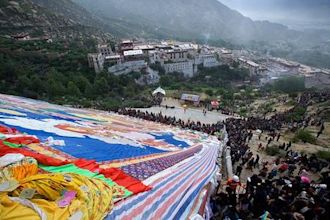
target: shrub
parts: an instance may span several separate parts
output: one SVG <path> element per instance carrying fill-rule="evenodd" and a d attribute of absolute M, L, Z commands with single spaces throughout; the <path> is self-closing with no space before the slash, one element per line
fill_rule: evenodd
<path fill-rule="evenodd" d="M 317 157 L 321 159 L 330 160 L 330 151 L 321 151 L 319 150 L 316 154 Z"/>
<path fill-rule="evenodd" d="M 292 141 L 295 143 L 299 141 L 299 140 L 304 142 L 304 143 L 308 142 L 307 143 L 315 144 L 316 143 L 316 139 L 309 131 L 303 130 L 299 130 L 295 135 Z"/>
<path fill-rule="evenodd" d="M 274 86 L 275 90 L 291 94 L 303 91 L 305 88 L 304 82 L 304 78 L 300 77 L 288 77 L 280 79 L 274 83 Z"/>
<path fill-rule="evenodd" d="M 208 96 L 213 96 L 213 90 L 211 89 L 206 89 L 205 92 Z"/>
<path fill-rule="evenodd" d="M 266 151 L 267 155 L 274 156 L 279 154 L 280 153 L 280 149 L 276 146 L 268 146 L 266 149 Z"/>
<path fill-rule="evenodd" d="M 295 108 L 294 108 L 293 112 L 289 113 L 286 118 L 287 121 L 301 121 L 303 119 L 306 112 L 306 108 L 301 107 L 297 107 Z"/>

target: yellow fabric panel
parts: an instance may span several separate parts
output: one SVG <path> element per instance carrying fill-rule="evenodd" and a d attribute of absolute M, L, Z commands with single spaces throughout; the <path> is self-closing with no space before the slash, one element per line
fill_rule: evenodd
<path fill-rule="evenodd" d="M 20 186 L 15 190 L 9 194 L 12 196 L 18 197 L 22 191 L 27 188 L 35 189 L 36 193 L 30 201 L 34 203 L 44 211 L 49 219 L 67 219 L 79 210 L 83 213 L 83 219 L 96 219 L 94 220 L 103 219 L 108 212 L 113 208 L 113 188 L 101 180 L 86 177 L 76 174 L 68 174 L 39 174 L 31 176 L 20 181 Z M 74 191 L 77 193 L 71 204 L 64 208 L 58 208 L 57 201 L 61 199 L 63 191 Z"/>
<path fill-rule="evenodd" d="M 0 219 L 3 220 L 39 220 L 40 218 L 38 214 L 32 209 L 20 204 L 21 203 L 14 202 L 9 199 L 7 195 L 3 194 L 0 194 Z"/>
<path fill-rule="evenodd" d="M 46 213 L 47 217 L 47 219 L 52 220 L 62 220 L 67 219 L 76 212 L 80 210 L 84 214 L 83 219 L 89 219 L 87 214 L 87 210 L 85 208 L 84 204 L 80 203 L 82 202 L 78 200 L 73 200 L 69 206 L 64 208 L 59 208 L 56 202 L 54 201 L 49 201 L 42 199 L 32 199 L 31 201 L 38 206 Z"/>
<path fill-rule="evenodd" d="M 37 174 L 38 170 L 37 160 L 27 157 L 22 160 L 22 161 L 11 164 L 5 167 L 0 170 L 0 183 L 4 182 L 11 179 L 15 179 L 19 181 L 30 176 Z"/>

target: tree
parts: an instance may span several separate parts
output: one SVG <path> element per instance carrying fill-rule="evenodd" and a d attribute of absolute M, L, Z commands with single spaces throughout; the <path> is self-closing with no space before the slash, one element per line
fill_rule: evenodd
<path fill-rule="evenodd" d="M 31 78 L 31 83 L 30 88 L 31 90 L 36 92 L 39 96 L 39 98 L 41 98 L 44 92 L 45 93 L 47 91 L 45 83 L 41 80 L 39 76 L 35 75 L 34 74 Z"/>
<path fill-rule="evenodd" d="M 71 81 L 68 84 L 68 85 L 66 93 L 67 94 L 71 96 L 78 97 L 82 94 L 81 93 L 78 87 Z"/>
<path fill-rule="evenodd" d="M 306 143 L 316 144 L 316 138 L 312 135 L 310 131 L 304 130 L 303 131 L 302 129 L 298 131 L 295 135 L 293 139 L 294 144 L 295 143 L 299 141 L 300 140 L 304 142 L 304 143 L 308 142 Z"/>
<path fill-rule="evenodd" d="M 100 96 L 104 96 L 108 93 L 110 89 L 107 81 L 105 77 L 101 77 L 101 78 L 96 79 L 93 86 L 95 93 L 96 94 Z"/>
<path fill-rule="evenodd" d="M 274 83 L 274 86 L 275 90 L 287 93 L 291 93 L 300 92 L 304 90 L 305 89 L 304 80 L 302 77 L 289 77 L 281 79 L 280 79 Z"/>
<path fill-rule="evenodd" d="M 65 87 L 58 81 L 54 80 L 55 79 L 50 79 L 48 82 L 48 96 L 50 100 L 51 98 L 51 100 L 57 97 L 64 95 L 66 91 Z"/>
<path fill-rule="evenodd" d="M 205 93 L 209 96 L 213 96 L 213 90 L 212 89 L 208 89 L 204 91 L 206 92 Z"/>
<path fill-rule="evenodd" d="M 88 98 L 92 98 L 96 97 L 94 89 L 92 85 L 88 82 L 88 85 L 87 83 L 84 91 L 85 96 Z"/>
<path fill-rule="evenodd" d="M 17 91 L 19 92 L 23 92 L 25 90 L 30 88 L 30 84 L 31 82 L 29 78 L 25 75 L 20 76 L 18 78 L 17 87 Z"/>
<path fill-rule="evenodd" d="M 89 84 L 90 83 L 87 78 L 83 75 L 80 74 L 76 76 L 73 79 L 74 84 L 75 84 L 81 92 L 85 91 L 87 84 Z"/>

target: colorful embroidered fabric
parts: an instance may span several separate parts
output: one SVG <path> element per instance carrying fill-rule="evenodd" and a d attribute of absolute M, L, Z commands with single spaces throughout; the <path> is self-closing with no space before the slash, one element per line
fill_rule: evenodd
<path fill-rule="evenodd" d="M 120 169 L 116 168 L 113 168 L 101 169 L 99 165 L 94 161 L 90 161 L 83 159 L 79 159 L 74 162 L 75 165 L 81 168 L 92 171 L 93 172 L 97 172 L 100 174 L 104 175 L 105 177 L 110 179 L 119 185 L 126 188 L 126 189 L 134 194 L 138 194 L 138 193 L 150 190 L 152 188 L 149 186 L 147 186 L 137 179 L 133 177 L 128 175 Z"/>
<path fill-rule="evenodd" d="M 153 160 L 146 161 L 139 163 L 121 167 L 121 169 L 125 172 L 138 179 L 143 180 L 160 172 L 178 163 L 183 160 L 188 158 L 199 152 L 202 148 L 202 146 L 201 145 L 196 147 L 188 149 L 189 150 L 179 152 L 176 154 L 160 158 L 157 158 Z"/>
<path fill-rule="evenodd" d="M 205 148 L 196 155 L 169 168 L 148 179 L 144 182 L 152 186 L 153 190 L 140 194 L 118 203 L 107 217 L 108 220 L 117 219 L 123 220 L 136 219 L 189 219 L 189 215 L 194 207 L 194 202 L 205 185 L 211 181 L 217 171 L 215 163 L 219 147 L 214 144 L 210 144 L 209 147 Z"/>
<path fill-rule="evenodd" d="M 53 169 L 49 168 L 48 171 L 67 172 L 76 172 L 74 173 L 84 172 L 86 176 L 93 177 L 101 177 L 113 186 L 113 182 L 117 185 L 116 190 L 116 193 L 114 193 L 114 197 L 116 201 L 127 197 L 131 195 L 146 191 L 152 189 L 145 185 L 136 179 L 129 176 L 122 171 L 118 169 L 99 169 L 99 165 L 94 161 L 89 161 L 82 159 L 77 160 L 74 162 L 78 167 L 69 164 L 69 161 L 61 161 L 51 157 L 46 156 L 42 154 L 33 152 L 33 151 L 23 148 L 18 149 L 16 148 L 11 148 L 5 145 L 0 141 L 0 157 L 9 153 L 18 153 L 35 158 L 39 163 L 43 164 L 42 168 L 53 166 Z M 87 171 L 89 170 L 94 171 L 94 173 Z M 67 165 L 68 166 L 60 167 L 63 165 Z M 120 186 L 116 182 L 116 181 L 121 184 Z M 104 173 L 106 177 L 103 176 Z M 83 169 L 79 169 L 79 167 Z M 112 181 L 111 176 L 113 179 Z"/>
<path fill-rule="evenodd" d="M 28 212 L 22 205 L 12 201 L 10 204 L 8 196 L 13 197 L 21 197 L 23 190 L 28 189 L 35 189 L 36 191 L 29 200 L 31 202 L 42 210 L 42 212 L 46 214 L 47 219 L 68 219 L 75 213 L 80 212 L 82 216 L 80 219 L 103 219 L 106 214 L 113 208 L 113 201 L 112 197 L 113 193 L 113 188 L 108 185 L 101 180 L 93 178 L 88 178 L 81 175 L 71 173 L 66 175 L 58 174 L 41 174 L 31 176 L 20 181 L 20 186 L 15 190 L 3 196 L 5 198 L 0 200 L 1 213 L 6 213 L 8 214 L 1 219 L 19 219 L 16 217 L 21 216 L 21 212 L 25 212 L 25 219 L 36 219 L 34 217 L 38 215 L 35 210 L 31 209 Z M 72 198 L 67 198 L 66 192 L 74 192 Z M 59 206 L 61 204 L 64 206 Z M 13 207 L 15 208 L 13 212 Z"/>
<path fill-rule="evenodd" d="M 38 173 L 38 166 L 37 161 L 33 158 L 25 157 L 20 161 L 13 163 L 1 168 L 0 173 L 0 183 L 13 179 L 19 181 L 30 176 L 35 175 Z"/>
<path fill-rule="evenodd" d="M 112 219 L 188 219 L 192 209 L 197 211 L 199 202 L 195 203 L 204 187 L 210 182 L 216 171 L 216 159 L 222 144 L 216 138 L 200 133 L 133 118 L 95 110 L 77 109 L 54 105 L 44 102 L 0 94 L 1 101 L 0 106 L 0 156 L 10 153 L 19 153 L 25 156 L 35 158 L 45 170 L 39 169 L 39 173 L 50 171 L 63 176 L 69 171 L 75 175 L 83 170 L 86 178 L 101 182 L 109 187 L 114 183 L 124 188 L 122 197 L 113 186 L 112 193 L 112 200 L 116 201 L 113 210 L 107 218 Z M 9 195 L 4 202 L 22 208 L 22 204 L 33 208 L 35 216 L 43 217 L 43 213 L 38 213 L 39 208 L 25 200 Z M 35 137 L 24 140 L 16 137 Z M 126 192 L 131 192 L 132 196 L 128 197 Z M 79 211 L 71 214 L 79 216 Z M 52 175 L 48 172 L 43 175 Z"/>
<path fill-rule="evenodd" d="M 73 173 L 81 175 L 87 177 L 101 180 L 111 187 L 113 187 L 113 196 L 115 201 L 122 200 L 120 199 L 126 198 L 132 195 L 133 193 L 128 190 L 124 187 L 120 186 L 109 178 L 107 178 L 103 175 L 102 174 L 94 173 L 88 170 L 82 169 L 78 167 L 73 164 L 69 164 L 67 165 L 54 167 L 50 166 L 40 165 L 40 168 L 51 173 L 60 173 L 64 174 L 69 173 Z"/>
<path fill-rule="evenodd" d="M 25 156 L 34 158 L 35 159 L 40 163 L 46 165 L 55 166 L 59 166 L 64 165 L 69 163 L 69 161 L 63 161 L 50 157 L 47 156 L 40 153 L 37 153 L 26 148 L 13 148 L 9 147 L 6 145 L 0 140 L 0 156 L 3 156 L 9 153 L 19 153 Z"/>

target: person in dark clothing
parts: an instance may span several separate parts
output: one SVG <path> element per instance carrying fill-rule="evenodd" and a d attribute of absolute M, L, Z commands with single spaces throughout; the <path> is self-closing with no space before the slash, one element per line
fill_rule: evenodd
<path fill-rule="evenodd" d="M 238 165 L 236 168 L 236 175 L 240 177 L 242 170 L 243 169 L 241 165 Z"/>
<path fill-rule="evenodd" d="M 258 164 L 259 166 L 259 162 L 260 158 L 258 154 L 257 155 L 253 165 L 254 167 L 255 169 Z"/>
<path fill-rule="evenodd" d="M 278 142 L 281 136 L 280 132 L 277 136 L 277 142 Z"/>
<path fill-rule="evenodd" d="M 256 192 L 254 196 L 253 206 L 254 208 L 252 211 L 254 215 L 254 216 L 258 218 L 260 216 L 266 211 L 267 203 L 267 194 L 264 188 L 260 185 L 258 186 L 257 187 Z"/>
<path fill-rule="evenodd" d="M 285 151 L 288 151 L 292 144 L 291 140 L 287 145 Z"/>
<path fill-rule="evenodd" d="M 267 146 L 274 140 L 271 138 L 271 137 L 268 139 Z"/>
<path fill-rule="evenodd" d="M 247 169 L 248 169 L 252 170 L 254 166 L 254 158 L 251 158 L 247 165 Z"/>

